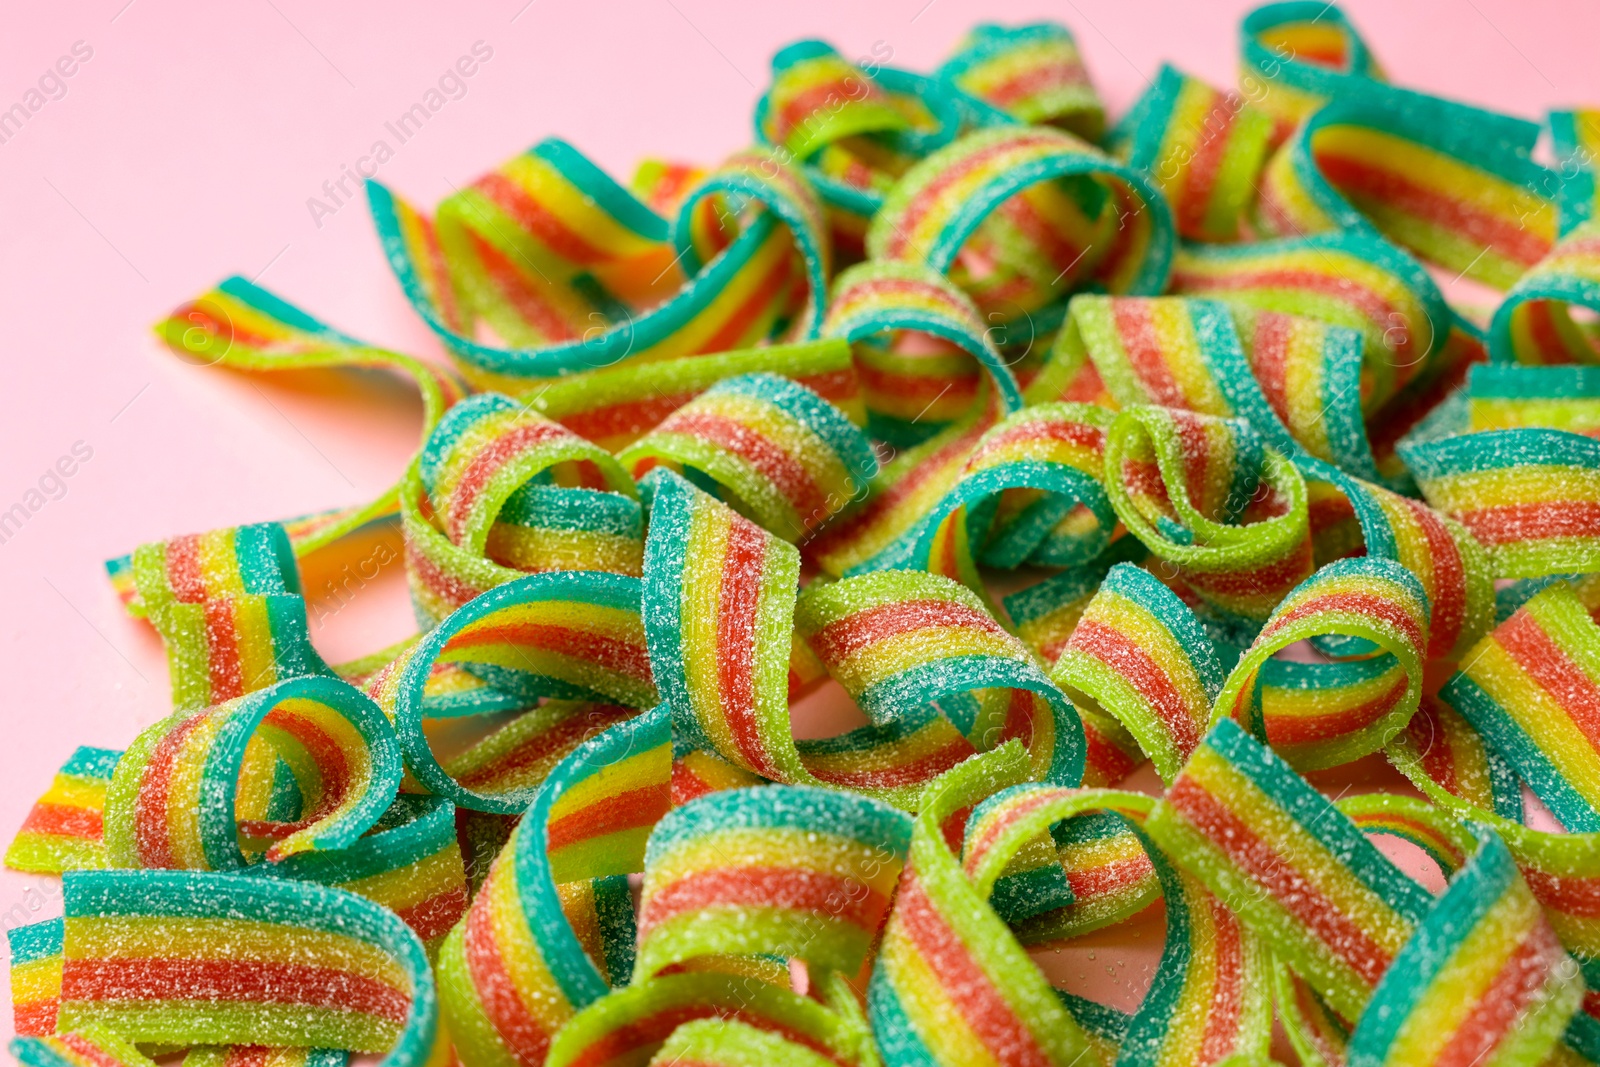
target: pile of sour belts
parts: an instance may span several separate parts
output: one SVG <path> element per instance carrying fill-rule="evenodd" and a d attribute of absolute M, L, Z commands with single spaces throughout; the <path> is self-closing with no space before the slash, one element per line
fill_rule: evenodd
<path fill-rule="evenodd" d="M 1269 4 L 1243 20 L 1238 89 L 1223 91 L 1169 67 L 1111 124 L 1064 27 L 980 25 L 928 75 L 851 59 L 815 40 L 778 51 L 748 147 L 712 169 L 648 161 L 624 187 L 563 141 L 546 140 L 426 211 L 371 182 L 370 209 L 390 268 L 452 365 L 367 346 L 240 277 L 227 280 L 156 327 L 185 359 L 245 372 L 362 367 L 413 379 L 426 411 L 421 448 L 396 485 L 369 504 L 150 543 L 108 565 L 118 595 L 165 640 L 175 709 L 122 750 L 78 749 L 6 853 L 12 868 L 63 875 L 64 917 L 10 932 L 17 1057 L 30 1066 L 341 1067 L 352 1053 L 381 1055 L 383 1067 L 1089 1065 L 1267 1064 L 1276 1022 L 1307 1066 L 1600 1064 L 1600 221 L 1593 221 L 1600 112 L 1554 112 L 1543 126 L 1394 86 L 1337 7 Z M 328 665 L 311 643 L 300 565 L 327 567 L 399 524 L 418 636 L 353 663 Z M 1147 994 L 1131 1014 L 1055 988 L 1029 954 L 1144 917 L 1159 901 L 1166 941 Z M 854 699 L 862 725 L 827 739 L 795 739 L 790 707 L 829 683 Z M 1304 776 L 1364 759 L 1389 761 L 1415 788 L 1330 799 Z M 1373 835 L 1409 840 L 1440 870 L 1431 890 L 1391 860 Z M 1117 789 L 1148 761 L 1161 789 Z"/>

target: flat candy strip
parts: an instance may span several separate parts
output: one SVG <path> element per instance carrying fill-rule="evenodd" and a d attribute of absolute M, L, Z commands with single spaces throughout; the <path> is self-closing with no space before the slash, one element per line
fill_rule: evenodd
<path fill-rule="evenodd" d="M 49 789 L 34 805 L 5 854 L 5 865 L 14 870 L 58 874 L 67 869 L 104 867 L 103 822 L 105 795 L 121 752 L 80 745 L 56 774 Z"/>
<path fill-rule="evenodd" d="M 446 409 L 466 395 L 465 383 L 450 371 L 416 358 L 372 346 L 328 326 L 265 289 L 237 275 L 224 280 L 216 288 L 180 308 L 155 326 L 155 331 L 179 357 L 190 362 L 252 372 L 330 368 L 381 369 L 414 381 L 423 403 L 422 438 L 426 438 Z M 394 516 L 397 508 L 397 484 L 370 502 L 287 523 L 296 555 L 305 556 L 368 524 Z"/>
<path fill-rule="evenodd" d="M 430 1057 L 437 1027 L 434 984 L 421 941 L 394 913 L 351 893 L 313 884 L 188 871 L 79 871 L 65 875 L 65 929 L 60 1028 L 66 1030 L 98 1025 L 132 1041 L 180 1044 L 259 1044 L 272 1042 L 380 1053 L 388 1067 L 422 1064 Z"/>
<path fill-rule="evenodd" d="M 143 732 L 120 760 L 106 796 L 104 843 L 110 866 L 225 871 L 247 866 L 239 835 L 271 840 L 265 856 L 272 863 L 304 851 L 341 849 L 350 845 L 381 817 L 399 785 L 402 773 L 400 747 L 383 712 L 360 691 L 335 679 L 312 677 L 291 680 L 209 708 L 176 714 Z M 298 816 L 286 821 L 264 820 L 239 823 L 239 784 L 251 743 L 264 744 L 294 773 L 302 803 Z"/>
<path fill-rule="evenodd" d="M 1515 767 L 1520 776 L 1570 831 L 1600 831 L 1600 630 L 1568 585 L 1559 582 L 1536 595 L 1472 649 L 1462 668 L 1440 691 L 1440 697 L 1459 712 Z"/>
<path fill-rule="evenodd" d="M 281 524 L 263 523 L 224 529 L 141 546 L 126 560 L 111 561 L 106 568 L 114 575 L 127 574 L 125 602 L 131 614 L 151 619 L 167 647 L 174 706 L 181 711 L 216 705 L 293 677 L 333 674 L 310 643 L 306 611 L 291 540 Z"/>

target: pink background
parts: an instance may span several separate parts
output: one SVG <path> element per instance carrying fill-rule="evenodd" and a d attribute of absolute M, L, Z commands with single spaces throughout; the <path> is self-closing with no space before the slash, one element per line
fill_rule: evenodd
<path fill-rule="evenodd" d="M 745 143 L 771 51 L 798 36 L 824 36 L 851 56 L 888 44 L 894 65 L 922 71 L 936 65 L 973 21 L 1057 18 L 1070 26 L 1114 115 L 1124 110 L 1164 59 L 1222 85 L 1235 77 L 1237 20 L 1249 3 L 1180 1 L 830 0 L 752 4 L 683 0 L 610 3 L 548 0 L 451 3 L 450 12 L 397 18 L 391 5 L 269 0 L 223 5 L 147 0 L 100 0 L 14 10 L 0 39 L 0 110 L 16 102 L 79 41 L 94 53 L 0 150 L 0 298 L 7 356 L 0 398 L 0 512 L 21 501 L 75 444 L 93 454 L 0 550 L 0 661 L 7 679 L 0 834 L 6 840 L 76 744 L 121 747 L 169 709 L 165 662 L 154 633 L 124 616 L 105 581 L 100 561 L 167 535 L 288 516 L 368 498 L 396 477 L 414 446 L 420 407 L 405 390 L 361 384 L 339 390 L 250 379 L 182 363 L 155 344 L 148 327 L 166 311 L 231 273 L 243 273 L 348 332 L 407 352 L 439 353 L 385 267 L 362 201 L 314 221 L 306 202 L 388 133 L 384 130 L 480 40 L 494 55 L 379 173 L 383 181 L 424 205 L 544 136 L 561 135 L 624 178 L 649 155 L 710 163 Z M 1600 103 L 1600 11 L 1588 0 L 1347 0 L 1345 5 L 1397 82 L 1532 117 L 1561 104 Z M 312 604 L 314 640 L 333 661 L 376 649 L 412 631 L 398 563 L 353 596 Z M 60 911 L 56 880 L 0 873 L 0 925 L 40 919 Z M 1094 982 L 1107 997 L 1130 1007 L 1144 983 L 1113 953 L 1102 951 Z M 1141 938 L 1158 951 L 1159 925 Z"/>

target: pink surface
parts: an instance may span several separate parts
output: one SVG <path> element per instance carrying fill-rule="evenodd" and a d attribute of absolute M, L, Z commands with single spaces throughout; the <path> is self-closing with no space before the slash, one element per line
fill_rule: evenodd
<path fill-rule="evenodd" d="M 154 633 L 124 617 L 105 581 L 100 561 L 149 540 L 237 523 L 278 518 L 368 498 L 399 474 L 413 446 L 420 407 L 399 388 L 314 391 L 187 366 L 156 346 L 148 325 L 229 273 L 244 273 L 346 331 L 407 352 L 438 354 L 387 270 L 360 200 L 315 219 L 306 202 L 384 138 L 396 149 L 380 178 L 425 204 L 545 135 L 561 135 L 622 176 L 647 155 L 710 162 L 745 143 L 770 52 L 798 36 L 826 36 L 850 56 L 887 44 L 895 66 L 930 69 L 973 21 L 1057 18 L 1071 26 L 1112 112 L 1119 115 L 1165 58 L 1222 85 L 1234 78 L 1236 20 L 1250 4 L 1185 0 L 1064 0 L 1060 3 L 957 0 L 830 0 L 753 4 L 653 0 L 625 5 L 547 0 L 453 3 L 450 12 L 398 19 L 389 5 L 269 0 L 225 7 L 154 0 L 107 0 L 85 5 L 32 5 L 12 13 L 0 38 L 0 110 L 18 101 L 63 56 L 93 52 L 0 151 L 5 237 L 0 256 L 7 387 L 0 394 L 0 512 L 25 499 L 60 457 L 93 450 L 70 478 L 44 484 L 54 494 L 0 550 L 0 644 L 7 682 L 0 837 L 7 838 L 76 744 L 120 747 L 169 709 L 165 663 Z M 1397 82 L 1536 118 L 1549 106 L 1600 101 L 1600 12 L 1587 0 L 1349 0 L 1345 5 Z M 331 660 L 371 651 L 412 629 L 396 565 L 369 586 L 313 606 L 315 640 Z M 409 108 L 479 41 L 493 54 L 414 138 L 399 146 L 383 125 Z M 38 920 L 60 910 L 55 880 L 0 874 L 0 926 Z"/>

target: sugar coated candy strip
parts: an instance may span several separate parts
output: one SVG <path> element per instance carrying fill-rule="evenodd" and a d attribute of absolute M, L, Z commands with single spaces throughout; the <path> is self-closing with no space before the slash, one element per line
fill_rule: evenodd
<path fill-rule="evenodd" d="M 311 850 L 339 849 L 350 845 L 382 815 L 399 784 L 402 772 L 400 748 L 388 719 L 366 695 L 335 679 L 313 677 L 288 680 L 250 695 L 193 712 L 179 712 L 144 731 L 120 760 L 106 796 L 105 846 L 109 866 L 223 871 L 247 866 L 240 838 L 264 840 L 268 862 Z M 241 781 L 252 745 L 266 745 L 298 783 L 295 810 L 280 817 L 269 808 L 264 817 L 240 822 Z"/>
<path fill-rule="evenodd" d="M 239 1044 L 290 1043 L 384 1054 L 384 1064 L 427 1063 L 438 1026 L 434 981 L 420 940 L 394 913 L 352 893 L 307 883 L 189 871 L 80 871 L 65 875 L 65 925 L 60 1029 L 101 1026 L 134 1041 L 183 1044 Z"/>
<path fill-rule="evenodd" d="M 49 789 L 34 805 L 5 854 L 5 865 L 15 870 L 58 874 L 65 870 L 104 866 L 103 821 L 106 792 L 122 752 L 80 745 L 55 776 Z"/>

